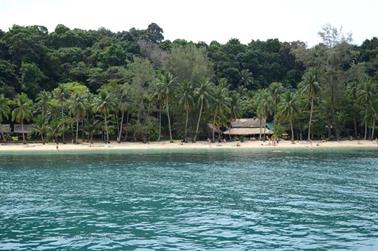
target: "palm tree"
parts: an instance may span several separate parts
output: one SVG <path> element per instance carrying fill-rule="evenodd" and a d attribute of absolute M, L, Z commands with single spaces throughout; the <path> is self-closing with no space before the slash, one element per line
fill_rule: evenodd
<path fill-rule="evenodd" d="M 352 81 L 348 83 L 346 87 L 346 96 L 348 100 L 348 106 L 349 113 L 353 119 L 354 135 L 357 139 L 358 135 L 357 122 L 357 118 L 360 106 L 359 105 L 357 101 L 356 103 L 359 88 L 360 86 L 360 82 L 358 81 Z"/>
<path fill-rule="evenodd" d="M 230 99 L 231 97 L 230 107 L 231 119 L 235 119 L 241 116 L 241 111 L 240 106 L 241 108 L 240 99 L 240 94 L 238 92 L 234 91 L 230 91 Z"/>
<path fill-rule="evenodd" d="M 370 119 L 371 117 L 373 126 L 372 127 L 372 133 L 371 138 L 373 139 L 374 135 L 375 119 L 377 112 L 375 108 L 375 105 L 377 93 L 377 87 L 373 81 L 371 80 L 366 80 L 362 85 L 361 89 L 358 90 L 358 98 L 357 96 L 358 101 L 363 108 L 364 118 L 364 128 L 365 126 L 364 135 L 364 139 L 366 140 L 367 139 L 368 129 L 367 131 L 369 117 Z"/>
<path fill-rule="evenodd" d="M 53 94 L 54 98 L 58 100 L 60 105 L 61 115 L 62 119 L 64 116 L 64 107 L 65 101 L 69 98 L 69 94 L 67 90 L 66 91 L 62 84 L 58 86 L 58 87 L 53 90 Z"/>
<path fill-rule="evenodd" d="M 53 138 L 56 144 L 58 145 L 59 141 L 58 142 L 58 137 L 64 134 L 65 129 L 64 128 L 66 123 L 67 125 L 68 121 L 65 120 L 67 119 L 54 119 L 49 122 L 47 129 L 47 135 L 49 138 Z"/>
<path fill-rule="evenodd" d="M 100 131 L 100 121 L 92 117 L 87 121 L 89 122 L 85 124 L 84 129 L 86 133 L 88 136 L 88 141 L 91 143 L 89 144 L 93 144 L 93 137 L 96 132 Z"/>
<path fill-rule="evenodd" d="M 265 139 L 265 133 L 266 129 L 264 126 L 264 130 L 262 133 L 262 125 L 263 121 L 266 121 L 267 117 L 271 114 L 272 108 L 272 99 L 268 90 L 266 89 L 261 89 L 256 92 L 255 97 L 256 110 L 257 116 L 260 122 L 260 127 L 259 140 L 261 140 L 262 134 L 263 132 L 264 136 L 264 141 Z"/>
<path fill-rule="evenodd" d="M 377 117 L 377 114 L 374 108 L 374 111 L 372 115 L 372 127 L 370 139 L 372 140 L 374 139 L 375 129 L 375 125 Z"/>
<path fill-rule="evenodd" d="M 64 113 L 66 102 L 69 97 L 69 93 L 68 92 L 63 86 L 64 85 L 59 85 L 58 87 L 53 90 L 53 95 L 56 100 L 58 100 L 59 106 L 60 107 L 61 119 L 64 119 L 65 115 Z M 62 135 L 62 139 L 64 143 L 65 141 L 65 130 L 63 130 Z"/>
<path fill-rule="evenodd" d="M 32 100 L 28 98 L 28 96 L 24 93 L 22 93 L 17 95 L 14 101 L 15 105 L 15 109 L 12 112 L 12 120 L 21 123 L 21 127 L 23 140 L 23 143 L 26 143 L 24 129 L 24 121 L 29 121 L 32 117 L 33 104 Z"/>
<path fill-rule="evenodd" d="M 125 113 L 128 109 L 130 100 L 129 93 L 129 88 L 130 88 L 129 84 L 126 83 L 121 86 L 120 94 L 118 100 L 118 109 L 120 113 L 121 111 L 121 118 L 118 135 L 117 140 L 118 144 L 121 140 L 121 138 L 123 129 L 124 117 Z"/>
<path fill-rule="evenodd" d="M 291 130 L 291 140 L 293 144 L 294 142 L 294 135 L 293 122 L 299 111 L 298 110 L 298 106 L 295 94 L 292 92 L 286 92 L 283 96 L 278 108 L 279 112 L 279 114 L 287 120 L 289 121 Z"/>
<path fill-rule="evenodd" d="M 78 142 L 79 122 L 84 118 L 87 110 L 87 106 L 86 97 L 83 95 L 78 94 L 78 95 L 71 96 L 73 97 L 69 100 L 69 108 L 72 115 L 73 115 L 76 122 L 76 126 L 75 143 L 79 143 Z"/>
<path fill-rule="evenodd" d="M 186 143 L 187 139 L 187 132 L 188 124 L 189 112 L 192 107 L 194 103 L 193 91 L 193 87 L 191 83 L 188 81 L 183 81 L 178 92 L 179 96 L 179 103 L 183 108 L 186 114 L 185 123 L 184 140 Z"/>
<path fill-rule="evenodd" d="M 161 74 L 158 83 L 157 82 L 159 92 L 161 96 L 164 101 L 164 103 L 168 120 L 168 125 L 170 138 L 170 142 L 173 143 L 172 132 L 171 124 L 170 111 L 170 107 L 169 105 L 173 95 L 173 86 L 175 82 L 175 80 L 172 74 L 168 72 L 169 73 L 163 74 Z"/>
<path fill-rule="evenodd" d="M 9 118 L 10 111 L 9 100 L 7 98 L 6 99 L 2 93 L 0 96 L 0 128 L 1 130 L 1 125 L 3 121 Z M 2 129 L 1 131 L 1 135 L 3 140 L 5 140 L 4 133 Z"/>
<path fill-rule="evenodd" d="M 252 86 L 253 81 L 253 77 L 251 72 L 247 69 L 244 69 L 240 71 L 240 76 L 239 87 L 242 86 L 246 87 L 247 89 L 251 84 Z"/>
<path fill-rule="evenodd" d="M 157 141 L 160 141 L 161 137 L 162 119 L 162 109 L 165 99 L 164 101 L 164 96 L 160 89 L 161 89 L 160 85 L 161 86 L 159 81 L 154 81 L 152 87 L 152 98 L 155 103 L 156 103 L 158 111 L 159 122 L 158 137 Z"/>
<path fill-rule="evenodd" d="M 270 94 L 272 98 L 273 106 L 274 120 L 273 124 L 275 125 L 277 122 L 277 114 L 279 102 L 280 102 L 281 94 L 284 92 L 285 88 L 284 88 L 282 83 L 278 82 L 274 82 L 270 84 L 269 89 Z"/>
<path fill-rule="evenodd" d="M 194 142 L 196 142 L 197 137 L 199 129 L 199 127 L 203 111 L 203 108 L 208 106 L 209 100 L 211 99 L 212 93 L 211 95 L 211 90 L 213 85 L 212 83 L 208 81 L 205 81 L 201 83 L 199 87 L 195 89 L 195 95 L 197 98 L 197 104 L 199 104 L 200 108 L 197 122 L 195 135 L 193 139 Z"/>
<path fill-rule="evenodd" d="M 45 144 L 46 142 L 46 138 L 45 136 L 48 132 L 48 125 L 46 117 L 42 115 L 38 115 L 33 121 L 34 122 L 33 127 L 33 131 L 40 135 L 42 143 Z"/>
<path fill-rule="evenodd" d="M 44 117 L 46 117 L 49 111 L 49 106 L 51 98 L 51 94 L 50 93 L 46 91 L 42 91 L 37 95 L 36 102 L 37 100 L 36 107 L 36 111 L 42 115 Z"/>
<path fill-rule="evenodd" d="M 114 100 L 111 94 L 110 94 L 105 91 L 100 91 L 98 98 L 98 103 L 96 109 L 96 110 L 104 115 L 104 122 L 106 137 L 106 143 L 109 143 L 109 135 L 108 120 L 109 112 L 115 107 Z"/>
<path fill-rule="evenodd" d="M 219 126 L 224 122 L 228 120 L 226 115 L 230 114 L 230 104 L 231 100 L 229 97 L 228 89 L 227 87 L 227 83 L 225 79 L 221 79 L 218 84 L 219 85 L 215 86 L 212 98 L 213 108 L 213 117 L 212 136 L 212 140 L 214 143 L 215 139 L 215 127 Z"/>
<path fill-rule="evenodd" d="M 314 106 L 314 102 L 318 97 L 320 90 L 320 84 L 318 81 L 317 72 L 315 69 L 311 68 L 304 74 L 303 79 L 303 80 L 299 85 L 299 87 L 304 94 L 307 95 L 310 103 L 310 113 L 308 125 L 308 139 L 310 142 L 311 138 L 311 129 L 312 121 Z"/>

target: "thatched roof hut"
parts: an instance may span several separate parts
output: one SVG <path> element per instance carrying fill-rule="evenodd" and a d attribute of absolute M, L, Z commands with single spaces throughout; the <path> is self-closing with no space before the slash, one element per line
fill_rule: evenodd
<path fill-rule="evenodd" d="M 260 120 L 256 118 L 243 118 L 241 119 L 236 119 L 232 121 L 231 122 L 231 128 L 230 128 L 222 133 L 224 134 L 234 136 L 252 136 L 262 134 L 270 135 L 274 133 L 271 130 L 266 127 L 266 122 L 265 120 L 261 121 L 260 125 Z"/>
<path fill-rule="evenodd" d="M 11 132 L 11 128 L 9 124 L 1 124 L 0 127 L 0 133 L 9 133 Z"/>
<path fill-rule="evenodd" d="M 14 124 L 14 128 L 13 132 L 16 133 L 21 134 L 23 133 L 28 134 L 32 132 L 33 126 L 32 124 L 24 124 L 22 127 L 21 124 Z"/>
<path fill-rule="evenodd" d="M 254 118 L 243 118 L 239 119 L 236 119 L 232 121 L 231 122 L 231 128 L 260 128 L 260 119 Z M 266 127 L 266 121 L 264 120 L 261 121 L 261 126 L 262 128 Z"/>
<path fill-rule="evenodd" d="M 255 135 L 264 134 L 264 129 L 263 127 L 260 131 L 260 128 L 231 128 L 227 130 L 222 133 L 233 136 L 251 136 Z M 265 133 L 266 135 L 270 135 L 274 133 L 271 130 L 267 129 L 265 129 Z"/>

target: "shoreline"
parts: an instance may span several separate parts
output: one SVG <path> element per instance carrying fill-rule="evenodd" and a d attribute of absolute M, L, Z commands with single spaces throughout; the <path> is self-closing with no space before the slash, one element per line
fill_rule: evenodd
<path fill-rule="evenodd" d="M 312 149 L 349 148 L 378 148 L 378 144 L 376 140 L 347 140 L 345 141 L 329 141 L 325 142 L 319 141 L 314 141 L 310 142 L 306 141 L 296 141 L 294 145 L 289 141 L 281 141 L 275 145 L 268 141 L 264 142 L 260 141 L 209 143 L 205 141 L 201 141 L 194 143 L 187 143 L 181 144 L 181 141 L 175 141 L 171 143 L 167 141 L 145 143 L 137 142 L 124 142 L 122 143 L 112 142 L 108 144 L 97 142 L 91 145 L 89 143 L 73 144 L 59 144 L 58 150 L 55 143 L 48 143 L 44 145 L 41 143 L 30 143 L 26 144 L 18 143 L 4 143 L 0 144 L 0 152 L 10 152 L 23 151 L 30 152 L 34 151 L 38 152 L 53 151 L 92 151 L 127 150 L 199 150 L 204 149 L 208 150 L 217 149 L 278 149 L 304 149 L 308 148 Z"/>

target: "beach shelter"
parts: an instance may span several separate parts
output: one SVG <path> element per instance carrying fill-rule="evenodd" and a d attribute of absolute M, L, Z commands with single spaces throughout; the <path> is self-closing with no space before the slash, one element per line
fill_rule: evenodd
<path fill-rule="evenodd" d="M 232 125 L 227 130 L 223 132 L 223 134 L 233 136 L 244 136 L 253 137 L 262 134 L 268 135 L 272 135 L 273 131 L 268 128 L 267 129 L 267 124 L 265 120 L 264 120 L 260 122 L 260 120 L 256 118 L 243 118 L 239 119 L 236 119 L 232 121 L 231 121 L 230 125 Z"/>

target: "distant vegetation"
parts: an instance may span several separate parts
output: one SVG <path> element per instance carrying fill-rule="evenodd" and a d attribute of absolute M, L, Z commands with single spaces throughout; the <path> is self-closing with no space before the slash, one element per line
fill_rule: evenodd
<path fill-rule="evenodd" d="M 7 32 L 0 31 L 0 124 L 18 123 L 33 124 L 34 138 L 44 141 L 75 141 L 100 139 L 106 142 L 112 140 L 123 141 L 138 140 L 142 141 L 183 139 L 194 140 L 208 138 L 208 123 L 220 128 L 226 128 L 232 119 L 244 117 L 257 117 L 263 120 L 274 121 L 274 135 L 278 137 L 285 131 L 294 139 L 339 139 L 343 137 L 373 139 L 378 112 L 378 38 L 364 41 L 361 47 L 351 44 L 350 36 L 346 36 L 339 30 L 327 25 L 319 33 L 323 42 L 309 49 L 303 42 L 280 42 L 277 38 L 265 41 L 253 40 L 248 44 L 243 44 L 233 38 L 224 45 L 214 41 L 209 44 L 189 42 L 180 38 L 174 41 L 164 40 L 162 28 L 152 22 L 146 30 L 133 29 L 115 33 L 105 29 L 93 30 L 70 29 L 61 24 L 51 33 L 43 26 L 14 26 Z"/>

